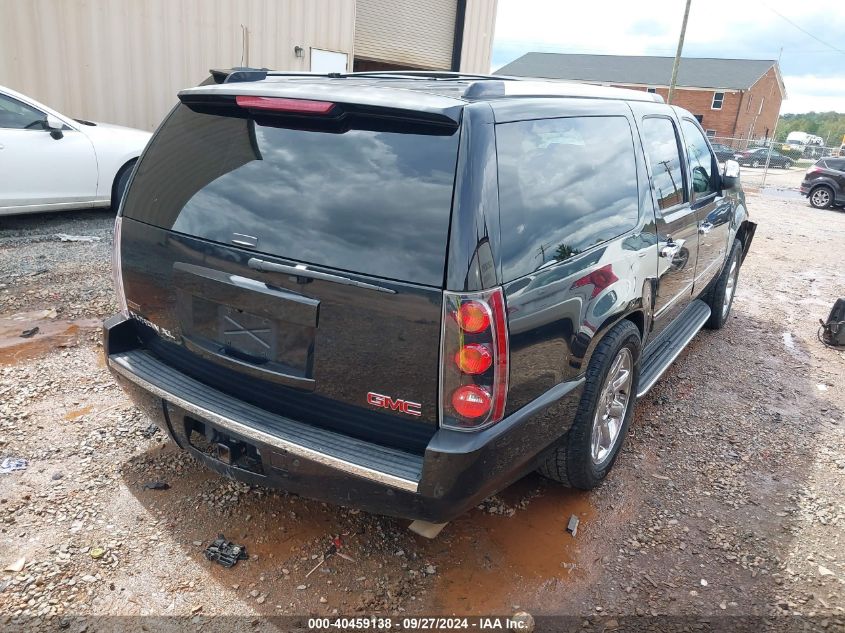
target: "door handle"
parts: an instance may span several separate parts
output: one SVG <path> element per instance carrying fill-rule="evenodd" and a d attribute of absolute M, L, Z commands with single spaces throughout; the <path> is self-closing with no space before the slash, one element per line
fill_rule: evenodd
<path fill-rule="evenodd" d="M 669 259 L 673 259 L 677 254 L 680 250 L 680 246 L 676 245 L 665 245 L 660 251 L 660 256 Z"/>
<path fill-rule="evenodd" d="M 659 256 L 672 260 L 679 253 L 683 245 L 684 240 L 673 241 L 671 237 L 669 237 L 667 242 L 661 248 L 659 252 Z"/>

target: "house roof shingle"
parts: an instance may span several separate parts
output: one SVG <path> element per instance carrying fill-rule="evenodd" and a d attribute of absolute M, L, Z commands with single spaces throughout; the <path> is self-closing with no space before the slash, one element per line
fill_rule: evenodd
<path fill-rule="evenodd" d="M 530 52 L 497 70 L 494 74 L 542 78 L 659 86 L 669 86 L 674 57 L 573 54 Z M 777 62 L 773 60 L 699 58 L 682 58 L 676 83 L 680 87 L 719 88 L 744 90 L 749 88 Z"/>

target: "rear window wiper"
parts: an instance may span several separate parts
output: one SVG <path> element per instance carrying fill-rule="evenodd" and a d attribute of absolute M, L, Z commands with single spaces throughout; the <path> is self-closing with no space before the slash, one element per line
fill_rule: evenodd
<path fill-rule="evenodd" d="M 395 294 L 395 290 L 385 287 L 354 280 L 350 278 L 338 275 L 310 270 L 303 265 L 292 266 L 270 262 L 256 258 L 250 258 L 248 261 L 248 267 L 256 271 L 271 272 L 276 272 L 298 277 L 302 277 L 310 279 L 317 279 L 386 293 Z"/>

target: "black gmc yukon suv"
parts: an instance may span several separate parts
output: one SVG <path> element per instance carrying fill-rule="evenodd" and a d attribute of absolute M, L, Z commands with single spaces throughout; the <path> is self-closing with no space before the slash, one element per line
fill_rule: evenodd
<path fill-rule="evenodd" d="M 180 102 L 161 125 L 134 171 L 115 228 L 115 281 L 121 312 L 103 324 L 108 367 L 133 398 L 181 447 L 224 475 L 370 511 L 433 522 L 447 521 L 534 469 L 565 484 L 588 490 L 603 481 L 618 454 L 635 406 L 703 325 L 718 330 L 728 318 L 741 264 L 754 235 L 733 161 L 722 174 L 704 133 L 692 115 L 650 93 L 580 85 L 446 74 L 380 73 L 316 76 L 240 70 L 215 72 L 210 82 L 179 93 Z"/>

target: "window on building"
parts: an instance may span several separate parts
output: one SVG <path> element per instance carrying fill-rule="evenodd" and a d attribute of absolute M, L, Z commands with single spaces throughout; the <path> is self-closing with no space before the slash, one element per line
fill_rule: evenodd
<path fill-rule="evenodd" d="M 631 129 L 627 118 L 619 116 L 598 116 L 536 120 L 499 124 L 496 129 L 500 195 L 501 231 L 510 237 L 502 246 L 502 266 L 505 279 L 512 280 L 536 270 L 549 262 L 561 261 L 632 229 L 638 223 L 639 207 L 636 163 Z"/>
<path fill-rule="evenodd" d="M 725 92 L 714 92 L 712 101 L 711 108 L 715 110 L 719 110 L 722 108 Z"/>
<path fill-rule="evenodd" d="M 748 96 L 748 98 L 746 106 L 746 113 L 750 112 L 751 106 L 753 102 L 753 99 L 754 95 L 750 93 Z"/>
<path fill-rule="evenodd" d="M 656 88 L 650 87 L 648 87 L 647 90 L 648 93 L 656 93 Z"/>
<path fill-rule="evenodd" d="M 716 130 L 712 129 L 709 129 L 705 131 L 708 138 L 715 138 L 716 134 Z"/>
<path fill-rule="evenodd" d="M 685 195 L 684 184 L 677 133 L 674 123 L 670 119 L 661 117 L 650 117 L 644 119 L 642 127 L 644 147 L 650 168 L 655 191 L 657 192 L 659 209 L 664 210 L 685 202 Z"/>
<path fill-rule="evenodd" d="M 692 121 L 685 119 L 682 122 L 682 128 L 685 140 L 687 156 L 692 181 L 693 201 L 710 195 L 715 192 L 713 173 L 714 160 L 706 141 L 700 130 Z"/>
<path fill-rule="evenodd" d="M 764 97 L 761 97 L 760 103 L 758 111 L 758 115 L 762 113 L 762 111 L 765 99 Z"/>

